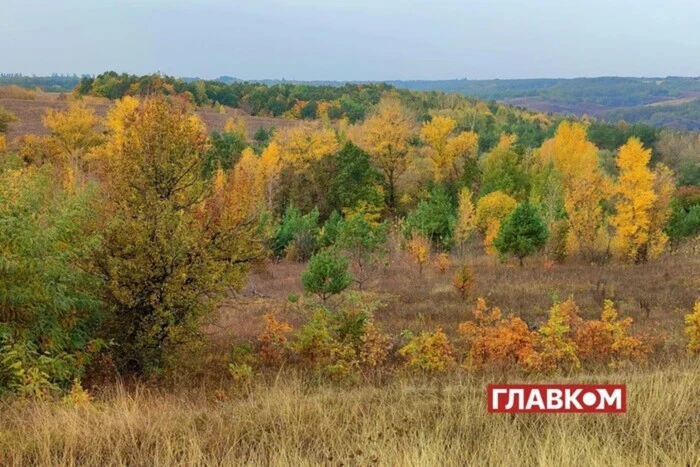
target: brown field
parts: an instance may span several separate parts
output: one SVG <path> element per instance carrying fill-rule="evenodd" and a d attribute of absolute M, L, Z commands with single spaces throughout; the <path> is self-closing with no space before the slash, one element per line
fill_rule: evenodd
<path fill-rule="evenodd" d="M 450 335 L 454 335 L 458 324 L 470 318 L 477 297 L 484 297 L 488 304 L 520 317 L 533 327 L 545 322 L 554 297 L 565 301 L 571 294 L 580 308 L 582 317 L 589 319 L 598 319 L 605 299 L 613 299 L 621 317 L 630 316 L 634 319 L 633 331 L 664 338 L 663 345 L 659 345 L 657 356 L 684 355 L 683 316 L 691 311 L 695 300 L 700 299 L 700 257 L 691 251 L 692 246 L 688 244 L 687 249 L 642 265 L 632 265 L 613 262 L 602 267 L 573 260 L 547 268 L 541 257 L 529 258 L 523 268 L 514 263 L 501 264 L 481 253 L 467 254 L 461 259 L 457 256 L 452 256 L 452 267 L 442 274 L 431 266 L 424 268 L 422 276 L 405 252 L 393 246 L 385 264 L 377 267 L 364 290 L 377 299 L 381 304 L 375 315 L 377 323 L 387 332 L 396 336 L 403 330 L 416 331 L 441 327 Z M 217 313 L 216 323 L 208 327 L 207 331 L 218 340 L 225 342 L 234 334 L 238 339 L 253 339 L 263 329 L 262 314 L 274 311 L 295 326 L 307 318 L 304 305 L 314 301 L 314 297 L 304 297 L 300 276 L 306 265 L 282 261 L 254 269 L 244 290 L 226 302 Z M 475 290 L 466 302 L 462 302 L 452 285 L 452 277 L 457 267 L 462 263 L 470 264 L 476 276 Z M 294 305 L 288 299 L 288 295 L 299 295 L 301 299 Z M 331 306 L 342 303 L 342 296 L 329 300 Z"/>
<path fill-rule="evenodd" d="M 42 122 L 42 118 L 48 108 L 61 109 L 67 109 L 72 98 L 68 94 L 58 93 L 37 92 L 34 99 L 5 98 L 0 95 L 0 106 L 11 112 L 18 118 L 17 122 L 12 123 L 6 139 L 11 142 L 25 134 L 43 135 L 48 133 Z M 205 123 L 210 131 L 223 131 L 226 119 L 237 116 L 242 116 L 246 121 L 250 137 L 260 127 L 267 130 L 274 127 L 279 129 L 296 125 L 297 121 L 279 118 L 251 116 L 244 114 L 240 109 L 225 108 L 225 113 L 217 113 L 211 108 L 202 108 L 196 111 Z M 99 98 L 87 97 L 83 100 L 101 117 L 105 116 L 111 105 L 109 100 Z"/>

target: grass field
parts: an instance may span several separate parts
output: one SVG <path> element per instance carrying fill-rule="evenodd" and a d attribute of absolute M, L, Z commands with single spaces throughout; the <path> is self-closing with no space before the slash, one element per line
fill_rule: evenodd
<path fill-rule="evenodd" d="M 42 119 L 47 109 L 51 108 L 58 109 L 67 109 L 72 98 L 68 95 L 60 93 L 36 92 L 34 99 L 7 98 L 0 95 L 0 106 L 11 112 L 17 117 L 18 121 L 12 124 L 7 135 L 7 141 L 11 142 L 22 135 L 29 134 L 42 135 L 48 132 L 43 126 Z M 206 108 L 197 109 L 197 114 L 201 117 L 210 131 L 223 131 L 227 119 L 237 116 L 243 116 L 247 124 L 250 137 L 259 128 L 269 129 L 274 127 L 279 129 L 295 125 L 295 121 L 286 119 L 251 116 L 245 115 L 239 110 L 226 108 L 224 113 L 217 113 L 211 108 Z M 97 115 L 104 116 L 113 103 L 106 99 L 87 97 L 83 99 L 88 106 L 94 109 Z"/>
<path fill-rule="evenodd" d="M 400 380 L 386 386 L 362 385 L 347 388 L 314 384 L 289 374 L 279 374 L 241 394 L 208 387 L 172 392 L 161 392 L 141 387 L 127 391 L 117 386 L 98 396 L 89 404 L 66 406 L 28 402 L 20 405 L 0 406 L 0 464 L 9 465 L 358 465 L 447 466 L 451 465 L 630 466 L 700 466 L 700 367 L 697 362 L 630 370 L 614 374 L 578 375 L 574 382 L 607 382 L 628 384 L 628 411 L 625 415 L 519 414 L 487 414 L 484 388 L 489 381 L 504 380 L 498 375 L 435 381 Z"/>

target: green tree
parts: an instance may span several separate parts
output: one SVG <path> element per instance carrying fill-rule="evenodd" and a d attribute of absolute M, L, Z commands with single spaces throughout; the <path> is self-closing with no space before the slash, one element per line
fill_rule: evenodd
<path fill-rule="evenodd" d="M 525 257 L 533 254 L 544 246 L 548 237 L 548 232 L 547 227 L 534 206 L 528 203 L 521 203 L 515 208 L 502 224 L 494 241 L 494 245 L 501 255 L 510 254 L 518 258 L 521 266 Z"/>
<path fill-rule="evenodd" d="M 381 189 L 382 175 L 371 166 L 369 154 L 348 140 L 335 157 L 336 173 L 331 183 L 328 195 L 330 202 L 335 209 L 340 210 L 344 208 L 354 208 L 362 200 L 376 206 L 382 206 L 384 196 Z"/>
<path fill-rule="evenodd" d="M 431 191 L 430 199 L 421 201 L 416 208 L 408 214 L 405 224 L 404 231 L 406 238 L 410 238 L 415 233 L 428 237 L 435 246 L 442 250 L 448 250 L 452 247 L 454 240 L 454 233 L 457 220 L 454 206 L 445 188 L 441 186 L 435 186 Z"/>
<path fill-rule="evenodd" d="M 56 389 L 67 389 L 73 380 L 81 375 L 85 364 L 101 345 L 95 334 L 103 316 L 99 295 L 100 279 L 89 272 L 90 259 L 99 246 L 100 238 L 93 227 L 96 210 L 94 191 L 90 188 L 76 193 L 61 190 L 53 167 L 45 165 L 40 169 L 32 168 L 11 170 L 0 168 L 0 393 L 10 390 L 26 395 L 41 396 Z"/>
<path fill-rule="evenodd" d="M 336 245 L 340 248 L 346 250 L 357 270 L 354 279 L 361 291 L 367 276 L 366 267 L 382 252 L 382 248 L 387 240 L 388 223 L 378 223 L 378 215 L 374 215 L 363 207 L 348 214 L 344 220 L 338 224 L 338 235 Z"/>
<path fill-rule="evenodd" d="M 324 250 L 313 256 L 309 261 L 307 268 L 302 275 L 302 282 L 305 292 L 318 295 L 324 302 L 332 295 L 341 293 L 344 290 L 352 283 L 352 275 L 348 272 L 349 261 L 343 256 L 338 255 L 328 250 Z"/>
<path fill-rule="evenodd" d="M 133 112 L 112 128 L 106 151 L 106 209 L 109 216 L 105 228 L 105 245 L 96 260 L 105 281 L 105 297 L 112 311 L 106 331 L 119 345 L 116 349 L 117 362 L 122 369 L 144 376 L 161 369 L 168 351 L 197 337 L 201 318 L 215 307 L 226 287 L 239 288 L 243 286 L 248 264 L 260 256 L 259 221 L 253 212 L 247 210 L 249 193 L 237 193 L 241 188 L 234 177 L 229 177 L 229 183 L 212 189 L 212 184 L 201 177 L 206 145 L 204 126 L 197 118 L 177 109 L 160 97 L 143 101 Z M 121 136 L 116 134 L 118 126 L 122 128 Z"/>
<path fill-rule="evenodd" d="M 210 136 L 210 146 L 204 155 L 203 174 L 208 177 L 212 176 L 218 167 L 227 171 L 231 169 L 240 158 L 243 151 L 247 146 L 244 140 L 238 133 L 228 132 L 213 132 Z"/>

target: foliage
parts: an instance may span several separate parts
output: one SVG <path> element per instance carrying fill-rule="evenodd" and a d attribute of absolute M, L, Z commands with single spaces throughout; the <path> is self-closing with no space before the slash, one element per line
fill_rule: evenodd
<path fill-rule="evenodd" d="M 331 182 L 328 197 L 335 209 L 342 211 L 343 208 L 354 208 L 362 201 L 378 208 L 383 207 L 383 192 L 381 186 L 382 175 L 370 165 L 370 158 L 368 154 L 348 140 L 335 157 L 336 173 Z"/>
<path fill-rule="evenodd" d="M 455 230 L 455 240 L 458 242 L 463 243 L 469 240 L 476 228 L 475 206 L 472 200 L 472 192 L 467 188 L 462 188 L 459 193 L 457 212 L 457 220 Z"/>
<path fill-rule="evenodd" d="M 521 267 L 523 264 L 523 259 L 541 249 L 546 243 L 549 233 L 543 221 L 539 215 L 536 208 L 530 204 L 525 202 L 518 205 L 501 224 L 497 237 L 494 240 L 493 244 L 501 255 L 511 254 L 519 259 Z"/>
<path fill-rule="evenodd" d="M 422 275 L 423 268 L 430 258 L 430 241 L 425 236 L 414 233 L 408 241 L 406 246 L 411 259 L 418 265 L 419 271 L 419 275 Z"/>
<path fill-rule="evenodd" d="M 362 202 L 358 209 L 347 213 L 346 218 L 340 221 L 337 227 L 337 236 L 336 247 L 346 251 L 349 257 L 353 262 L 357 270 L 354 277 L 361 291 L 366 277 L 366 268 L 369 263 L 375 260 L 383 251 L 383 247 L 387 240 L 388 224 L 384 222 L 378 222 L 378 215 L 371 212 Z"/>
<path fill-rule="evenodd" d="M 360 129 L 360 134 L 357 143 L 361 148 L 369 153 L 373 164 L 380 169 L 384 176 L 387 189 L 387 196 L 386 203 L 390 210 L 395 208 L 397 198 L 396 193 L 396 185 L 397 181 L 405 171 L 407 166 L 407 158 L 409 151 L 409 143 L 413 132 L 414 118 L 400 101 L 394 98 L 385 97 L 379 103 L 376 109 L 363 123 Z"/>
<path fill-rule="evenodd" d="M 654 175 L 647 165 L 651 157 L 651 151 L 643 148 L 641 141 L 632 137 L 619 151 L 617 162 L 620 172 L 617 184 L 617 190 L 619 198 L 616 204 L 616 213 L 611 220 L 611 224 L 617 229 L 613 242 L 616 249 L 623 258 L 637 263 L 646 261 L 651 247 L 650 245 L 651 212 L 657 196 L 654 192 Z"/>
<path fill-rule="evenodd" d="M 0 107 L 0 136 L 8 132 L 9 124 L 17 121 L 17 117 L 13 114 L 2 107 Z"/>
<path fill-rule="evenodd" d="M 284 359 L 288 344 L 287 335 L 292 332 L 292 328 L 288 323 L 278 320 L 273 313 L 268 313 L 263 316 L 265 327 L 263 331 L 258 337 L 258 355 L 263 364 L 275 366 L 281 364 Z"/>
<path fill-rule="evenodd" d="M 352 282 L 352 276 L 348 271 L 349 264 L 347 258 L 341 255 L 336 254 L 328 250 L 324 250 L 312 256 L 305 271 L 302 275 L 302 282 L 305 292 L 318 295 L 324 302 L 331 296 L 339 293 L 346 289 Z"/>
<path fill-rule="evenodd" d="M 515 148 L 515 138 L 511 135 L 502 134 L 497 146 L 481 160 L 482 171 L 481 188 L 481 194 L 487 194 L 496 191 L 500 191 L 520 200 L 524 199 L 529 191 L 529 184 L 528 175 L 523 154 Z"/>
<path fill-rule="evenodd" d="M 685 316 L 685 325 L 686 323 L 685 333 L 688 338 L 688 343 L 687 348 L 690 353 L 695 354 L 700 354 L 700 301 L 696 301 L 694 307 L 693 312 Z"/>
<path fill-rule="evenodd" d="M 454 234 L 456 222 L 455 210 L 452 201 L 444 187 L 438 185 L 432 189 L 428 200 L 421 201 L 415 209 L 408 214 L 404 226 L 404 236 L 409 237 L 416 234 L 428 237 L 436 248 L 443 250 L 449 250 L 452 246 L 454 242 Z"/>
<path fill-rule="evenodd" d="M 201 177 L 206 138 L 201 122 L 195 117 L 178 110 L 162 99 L 149 99 L 110 125 L 110 138 L 105 149 L 106 202 L 105 248 L 95 260 L 105 280 L 105 298 L 112 313 L 108 328 L 108 334 L 118 342 L 117 356 L 120 368 L 140 374 L 148 374 L 160 370 L 165 352 L 188 341 L 198 333 L 199 320 L 216 305 L 218 296 L 226 286 L 236 288 L 242 287 L 248 264 L 260 255 L 259 220 L 253 208 L 256 202 L 245 183 L 245 171 L 235 171 L 226 179 L 220 178 L 212 197 L 211 186 Z"/>
<path fill-rule="evenodd" d="M 316 209 L 304 215 L 302 215 L 298 209 L 291 205 L 287 207 L 279 227 L 274 237 L 273 249 L 276 256 L 281 257 L 285 252 L 289 255 L 287 250 L 290 246 L 294 246 L 294 259 L 301 261 L 307 261 L 317 248 L 317 240 L 320 231 L 318 224 L 319 214 Z"/>
<path fill-rule="evenodd" d="M 587 260 L 599 259 L 607 247 L 605 212 L 603 204 L 612 191 L 609 181 L 599 169 L 598 150 L 586 137 L 586 129 L 581 123 L 561 122 L 554 137 L 544 142 L 539 152 L 541 166 L 545 168 L 549 162 L 561 174 L 564 188 L 564 208 L 569 219 L 568 241 L 568 251 L 572 253 L 578 252 Z"/>
<path fill-rule="evenodd" d="M 435 332 L 422 331 L 418 336 L 413 337 L 399 350 L 399 354 L 405 359 L 405 367 L 411 371 L 425 373 L 442 373 L 452 368 L 456 364 L 454 348 L 442 329 L 438 328 Z"/>
<path fill-rule="evenodd" d="M 524 360 L 524 367 L 529 371 L 544 373 L 563 372 L 568 373 L 580 368 L 580 362 L 577 353 L 577 347 L 570 334 L 570 323 L 575 311 L 575 305 L 572 299 L 563 304 L 555 303 L 549 312 L 548 320 L 537 332 L 536 350 Z"/>
<path fill-rule="evenodd" d="M 496 191 L 484 196 L 478 200 L 476 207 L 476 224 L 479 229 L 484 235 L 484 247 L 487 254 L 492 255 L 496 253 L 493 243 L 500 229 L 501 222 L 506 219 L 517 205 L 517 201 L 509 195 L 499 191 Z"/>
<path fill-rule="evenodd" d="M 100 239 L 93 229 L 92 221 L 95 215 L 94 190 L 72 193 L 61 191 L 51 167 L 16 169 L 7 166 L 0 168 L 0 346 L 2 350 L 0 361 L 0 392 L 10 389 L 26 395 L 46 395 L 56 389 L 68 389 L 73 379 L 80 376 L 93 354 L 100 349 L 101 341 L 94 337 L 102 318 L 102 308 L 98 297 L 100 280 L 88 272 L 90 256 L 98 249 Z"/>
<path fill-rule="evenodd" d="M 455 273 L 453 277 L 453 285 L 457 293 L 464 302 L 472 292 L 475 286 L 475 276 L 472 268 L 467 265 L 462 265 Z"/>
<path fill-rule="evenodd" d="M 226 171 L 230 170 L 240 158 L 243 151 L 246 147 L 245 141 L 241 136 L 236 133 L 230 132 L 212 132 L 209 139 L 210 143 L 210 147 L 205 154 L 205 160 L 203 166 L 203 172 L 205 176 L 212 176 L 218 167 Z"/>

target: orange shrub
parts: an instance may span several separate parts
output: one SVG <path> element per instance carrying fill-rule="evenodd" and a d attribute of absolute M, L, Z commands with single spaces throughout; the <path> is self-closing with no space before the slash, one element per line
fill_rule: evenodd
<path fill-rule="evenodd" d="M 492 366 L 504 368 L 515 365 L 523 365 L 526 360 L 530 358 L 534 350 L 535 339 L 533 334 L 522 319 L 510 315 L 503 319 L 500 309 L 496 307 L 489 311 L 485 301 L 479 297 L 474 313 L 475 321 L 468 321 L 459 325 L 457 332 L 462 338 L 462 342 L 466 348 L 463 364 L 463 368 L 474 369 L 482 369 Z"/>
<path fill-rule="evenodd" d="M 451 261 L 448 253 L 443 252 L 438 254 L 435 260 L 435 268 L 439 273 L 443 273 L 447 271 L 451 265 Z"/>
<path fill-rule="evenodd" d="M 288 323 L 277 320 L 273 313 L 268 313 L 263 316 L 266 325 L 264 330 L 258 338 L 258 351 L 261 362 L 268 365 L 276 365 L 281 364 L 288 346 L 287 339 L 287 335 L 292 331 L 292 327 Z"/>
<path fill-rule="evenodd" d="M 583 321 L 577 326 L 573 327 L 573 337 L 579 357 L 583 360 L 596 363 L 606 363 L 613 367 L 617 367 L 628 361 L 640 362 L 645 360 L 651 348 L 638 337 L 630 336 L 628 330 L 634 320 L 630 317 L 619 320 L 612 301 L 606 299 L 600 320 Z"/>

